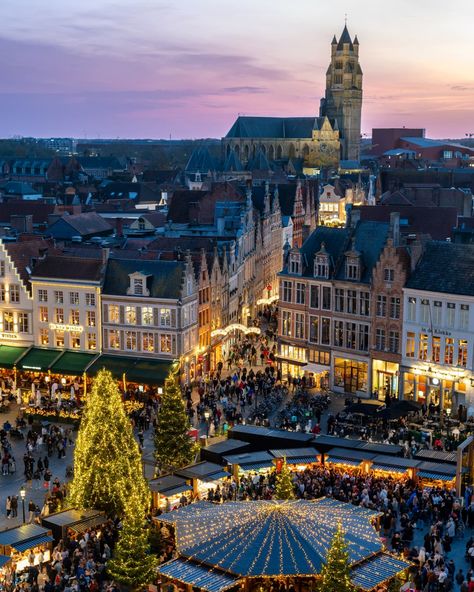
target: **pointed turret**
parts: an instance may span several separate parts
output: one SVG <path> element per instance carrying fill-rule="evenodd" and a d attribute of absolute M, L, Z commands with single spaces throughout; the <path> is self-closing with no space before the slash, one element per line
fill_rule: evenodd
<path fill-rule="evenodd" d="M 341 36 L 338 43 L 337 48 L 338 50 L 342 50 L 346 44 L 349 45 L 350 50 L 353 50 L 353 44 L 349 33 L 347 27 L 347 25 L 345 25 Z"/>

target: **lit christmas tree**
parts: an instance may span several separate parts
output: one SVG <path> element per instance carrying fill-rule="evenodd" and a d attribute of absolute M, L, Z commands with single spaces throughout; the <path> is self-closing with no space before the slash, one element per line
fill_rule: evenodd
<path fill-rule="evenodd" d="M 126 502 L 132 498 L 142 507 L 144 515 L 149 502 L 149 490 L 143 474 L 141 456 L 138 445 L 134 437 L 131 423 L 125 412 L 120 392 L 110 372 L 102 369 L 94 380 L 84 408 L 74 454 L 74 477 L 70 487 L 69 499 L 72 505 L 81 509 L 90 508 L 104 510 L 110 515 L 123 515 Z"/>
<path fill-rule="evenodd" d="M 180 391 L 178 378 L 179 366 L 175 363 L 165 382 L 164 393 L 161 400 L 161 405 L 157 417 L 157 423 L 154 440 L 155 446 L 155 458 L 160 471 L 181 468 L 193 461 L 196 453 L 196 445 L 189 436 L 190 423 Z"/>
<path fill-rule="evenodd" d="M 136 497 L 132 497 L 128 501 L 125 508 L 125 515 L 114 552 L 111 560 L 107 562 L 107 572 L 118 582 L 129 587 L 138 588 L 154 582 L 156 575 L 157 557 L 151 553 L 149 541 L 149 528 L 145 523 L 143 507 Z"/>
<path fill-rule="evenodd" d="M 318 589 L 322 592 L 354 592 L 355 588 L 351 581 L 351 576 L 349 564 L 349 557 L 348 550 L 341 524 L 339 523 L 326 557 L 326 562 L 321 572 L 321 577 L 320 584 Z"/>
<path fill-rule="evenodd" d="M 275 495 L 273 496 L 277 499 L 282 500 L 290 500 L 295 498 L 294 486 L 291 474 L 286 462 L 286 459 L 284 459 L 280 472 L 276 477 Z"/>

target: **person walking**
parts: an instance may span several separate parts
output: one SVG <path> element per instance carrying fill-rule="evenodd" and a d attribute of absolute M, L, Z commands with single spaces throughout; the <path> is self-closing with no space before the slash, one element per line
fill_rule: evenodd
<path fill-rule="evenodd" d="M 30 524 L 33 523 L 35 517 L 35 513 L 36 505 L 33 500 L 30 500 L 30 501 L 28 505 L 28 513 L 29 511 L 28 517 L 28 521 Z"/>
<path fill-rule="evenodd" d="M 14 495 L 14 496 L 11 497 L 11 514 L 12 518 L 16 518 L 18 515 L 18 497 Z"/>
<path fill-rule="evenodd" d="M 5 507 L 6 511 L 6 515 L 7 519 L 10 519 L 11 517 L 11 496 L 8 496 L 6 500 L 6 504 Z"/>

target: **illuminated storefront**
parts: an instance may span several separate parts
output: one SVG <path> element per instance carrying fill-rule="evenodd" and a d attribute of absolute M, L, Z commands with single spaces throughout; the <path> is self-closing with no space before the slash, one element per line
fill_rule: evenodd
<path fill-rule="evenodd" d="M 284 380 L 290 377 L 295 378 L 299 378 L 303 376 L 305 372 L 305 367 L 307 363 L 307 349 L 302 347 L 281 343 L 279 349 L 278 363 Z"/>
<path fill-rule="evenodd" d="M 401 397 L 407 400 L 412 400 L 429 405 L 432 404 L 453 413 L 457 411 L 458 406 L 466 404 L 467 387 L 470 380 L 465 370 L 458 368 L 447 368 L 438 366 L 433 364 L 429 366 L 417 365 L 411 368 L 402 370 L 402 386 Z"/>
<path fill-rule="evenodd" d="M 334 363 L 334 388 L 339 391 L 343 391 L 349 393 L 357 393 L 366 394 L 368 391 L 368 362 L 353 359 L 335 358 Z"/>
<path fill-rule="evenodd" d="M 398 397 L 399 385 L 399 365 L 400 364 L 381 360 L 372 360 L 372 390 L 377 393 L 377 399 L 384 400 L 387 394 L 391 397 Z"/>

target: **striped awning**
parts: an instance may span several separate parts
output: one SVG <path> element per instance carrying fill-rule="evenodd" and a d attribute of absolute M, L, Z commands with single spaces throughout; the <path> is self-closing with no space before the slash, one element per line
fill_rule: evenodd
<path fill-rule="evenodd" d="M 2 568 L 10 562 L 12 558 L 9 556 L 4 555 L 0 555 L 0 569 Z"/>
<path fill-rule="evenodd" d="M 305 456 L 289 458 L 286 459 L 286 463 L 289 465 L 298 464 L 305 464 L 314 463 L 318 462 L 314 454 L 310 456 Z"/>
<path fill-rule="evenodd" d="M 219 472 L 199 477 L 200 480 L 206 482 L 211 482 L 231 477 L 232 476 L 229 472 L 225 471 L 219 471 Z"/>
<path fill-rule="evenodd" d="M 343 464 L 348 466 L 357 467 L 361 464 L 361 461 L 341 458 L 336 457 L 329 455 L 330 456 L 326 457 L 325 462 L 337 464 Z"/>
<path fill-rule="evenodd" d="M 372 470 L 379 470 L 384 471 L 389 473 L 393 473 L 402 474 L 406 473 L 407 469 L 402 467 L 391 466 L 387 465 L 379 464 L 373 464 L 371 467 Z"/>
<path fill-rule="evenodd" d="M 438 473 L 424 471 L 420 471 L 417 475 L 421 478 L 433 480 L 437 480 L 449 482 L 455 479 L 455 475 L 450 475 Z"/>
<path fill-rule="evenodd" d="M 247 471 L 258 470 L 265 468 L 270 468 L 274 466 L 273 462 L 269 461 L 264 461 L 262 462 L 258 462 L 246 464 L 239 465 L 240 469 L 245 472 Z"/>
<path fill-rule="evenodd" d="M 42 535 L 37 537 L 24 541 L 12 544 L 12 548 L 19 552 L 23 552 L 24 551 L 38 546 L 53 541 L 53 537 L 49 535 Z"/>
<path fill-rule="evenodd" d="M 90 528 L 94 528 L 105 523 L 107 521 L 107 517 L 102 514 L 100 515 L 94 516 L 85 519 L 70 526 L 70 529 L 79 534 L 86 532 Z"/>
<path fill-rule="evenodd" d="M 168 578 L 173 579 L 185 584 L 200 588 L 209 592 L 220 592 L 237 584 L 239 578 L 226 573 L 214 570 L 204 565 L 200 564 L 181 558 L 169 562 L 159 566 L 158 573 Z"/>
<path fill-rule="evenodd" d="M 396 575 L 412 565 L 406 561 L 401 560 L 386 553 L 381 553 L 356 566 L 352 569 L 351 580 L 356 586 L 366 590 L 371 590 L 383 582 Z"/>

